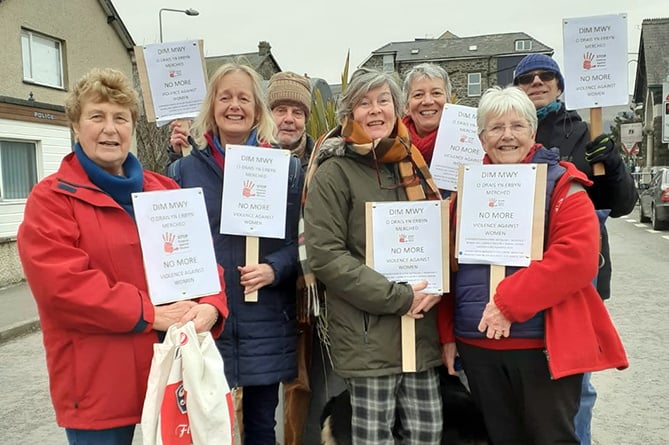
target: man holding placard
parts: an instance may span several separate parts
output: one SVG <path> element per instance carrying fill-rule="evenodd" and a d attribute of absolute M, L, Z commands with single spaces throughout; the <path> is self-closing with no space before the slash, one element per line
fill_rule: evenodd
<path fill-rule="evenodd" d="M 458 198 L 458 253 L 461 258 L 455 282 L 453 314 L 448 305 L 441 305 L 440 332 L 444 346 L 444 360 L 451 365 L 455 357 L 452 341 L 454 335 L 473 396 L 481 407 L 492 444 L 579 444 L 573 423 L 579 404 L 583 372 L 613 368 L 624 369 L 629 365 L 622 344 L 607 312 L 592 283 L 597 272 L 599 243 L 597 218 L 585 188 L 590 182 L 573 164 L 559 161 L 559 153 L 535 143 L 537 120 L 534 104 L 516 87 L 497 88 L 488 89 L 480 101 L 477 118 L 479 137 L 486 153 L 478 181 L 463 182 Z M 499 246 L 494 246 L 466 255 L 468 233 L 480 226 L 494 235 L 517 228 L 520 221 L 511 201 L 520 190 L 534 200 L 532 224 L 526 223 L 525 228 L 540 253 L 527 253 L 526 266 L 522 266 L 518 255 L 506 255 L 510 260 L 504 260 L 504 250 L 513 253 L 517 246 L 511 243 L 499 252 Z M 519 177 L 528 164 L 541 164 L 547 168 L 543 179 L 537 174 L 536 187 L 524 186 Z M 478 195 L 487 197 L 473 217 L 465 218 L 462 208 Z M 509 167 L 518 163 L 517 170 L 502 170 L 496 167 Z M 504 268 L 505 263 L 517 266 Z"/>
<path fill-rule="evenodd" d="M 601 220 L 601 260 L 596 284 L 599 295 L 603 299 L 610 298 L 611 262 L 608 236 L 604 222 L 607 216 L 618 217 L 628 214 L 632 211 L 637 199 L 637 191 L 632 177 L 616 148 L 611 135 L 601 134 L 591 141 L 588 126 L 575 111 L 568 111 L 564 103 L 558 99 L 565 90 L 565 80 L 558 65 L 551 57 L 541 54 L 531 54 L 522 59 L 517 66 L 514 81 L 529 97 L 535 106 L 539 122 L 536 137 L 536 141 L 546 146 L 559 148 L 561 159 L 573 162 L 580 171 L 586 174 L 593 183 L 586 190 Z M 583 396 L 577 426 L 583 439 L 581 445 L 590 444 L 590 420 L 596 397 L 595 391 L 587 375 L 584 380 Z M 603 165 L 603 175 L 594 173 L 595 165 Z"/>
<path fill-rule="evenodd" d="M 284 382 L 284 433 L 285 445 L 300 445 L 304 443 L 315 443 L 320 441 L 320 424 L 319 417 L 328 394 L 335 393 L 344 386 L 343 381 L 333 373 L 324 345 L 320 341 L 316 326 L 317 307 L 310 298 L 319 298 L 308 291 L 303 274 L 298 278 L 297 293 L 298 346 L 297 353 L 298 378 L 290 382 Z M 288 150 L 301 161 L 303 171 L 306 170 L 315 142 L 306 129 L 311 110 L 312 98 L 310 81 L 307 77 L 291 72 L 278 72 L 271 77 L 267 86 L 267 101 L 278 131 L 277 142 L 282 149 Z"/>
<path fill-rule="evenodd" d="M 629 214 L 633 209 L 637 199 L 637 193 L 633 179 L 616 148 L 613 139 L 608 135 L 600 135 L 590 142 L 588 126 L 575 111 L 568 111 L 563 102 L 559 100 L 564 90 L 565 81 L 558 65 L 551 57 L 541 54 L 531 54 L 522 59 L 516 68 L 514 84 L 519 86 L 529 97 L 535 106 L 538 119 L 536 141 L 547 147 L 558 147 L 561 159 L 571 162 L 594 182 L 586 190 L 596 209 L 610 209 L 610 217 L 617 217 Z M 608 299 L 610 295 L 610 283 L 611 267 L 607 232 L 602 228 L 602 266 L 598 275 L 597 289 L 602 299 Z M 598 163 L 603 163 L 605 167 L 605 174 L 601 176 L 594 176 L 592 166 Z"/>

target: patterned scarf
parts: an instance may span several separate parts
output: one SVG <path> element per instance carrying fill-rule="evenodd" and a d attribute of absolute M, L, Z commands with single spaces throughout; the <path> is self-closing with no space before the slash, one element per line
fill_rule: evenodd
<path fill-rule="evenodd" d="M 432 163 L 431 162 L 435 146 L 437 133 L 437 128 L 424 137 L 421 137 L 418 133 L 414 123 L 410 116 L 405 116 L 402 120 L 409 132 L 411 143 L 417 147 L 428 165 Z"/>
<path fill-rule="evenodd" d="M 345 119 L 342 129 L 342 137 L 347 144 L 355 153 L 372 162 L 372 166 L 378 171 L 378 164 L 397 163 L 402 185 L 405 189 L 408 199 L 412 201 L 430 199 L 440 199 L 440 194 L 424 159 L 420 152 L 410 141 L 407 128 L 399 118 L 396 122 L 394 130 L 389 137 L 375 140 L 371 140 L 364 130 L 354 120 Z"/>
<path fill-rule="evenodd" d="M 394 129 L 389 137 L 372 140 L 360 126 L 353 119 L 345 119 L 342 125 L 322 136 L 318 141 L 311 155 L 306 175 L 302 201 L 303 208 L 310 182 L 319 165 L 325 160 L 334 156 L 345 156 L 348 151 L 359 155 L 359 160 L 378 171 L 378 164 L 391 163 L 397 164 L 401 182 L 397 186 L 404 187 L 408 200 L 439 200 L 441 196 L 423 157 L 417 148 L 411 144 L 406 126 L 398 118 Z M 320 314 L 320 304 L 317 281 L 309 266 L 304 239 L 304 222 L 302 214 L 299 224 L 299 256 L 307 294 L 306 310 L 316 316 Z"/>

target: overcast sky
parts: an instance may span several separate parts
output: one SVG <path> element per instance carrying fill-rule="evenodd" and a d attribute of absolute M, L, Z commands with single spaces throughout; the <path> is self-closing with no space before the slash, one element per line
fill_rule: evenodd
<path fill-rule="evenodd" d="M 600 15 L 626 13 L 628 24 L 628 47 L 630 53 L 638 52 L 641 23 L 643 19 L 669 17 L 669 0 L 522 0 L 458 0 L 335 0 L 328 2 L 317 0 L 240 0 L 111 0 L 137 45 L 160 42 L 159 8 L 187 9 L 192 7 L 201 13 L 194 18 L 180 13 L 166 11 L 162 13 L 164 41 L 203 39 L 206 57 L 257 51 L 258 41 L 270 41 L 273 55 L 282 69 L 322 78 L 331 83 L 339 83 L 347 52 L 350 48 L 351 68 L 357 67 L 375 50 L 390 42 L 411 41 L 416 38 L 437 37 L 447 30 L 461 37 L 510 32 L 524 32 L 555 50 L 555 58 L 562 66 L 562 19 Z M 633 85 L 633 75 L 637 63 L 630 62 L 630 90 Z M 628 59 L 635 60 L 637 54 L 630 54 Z"/>

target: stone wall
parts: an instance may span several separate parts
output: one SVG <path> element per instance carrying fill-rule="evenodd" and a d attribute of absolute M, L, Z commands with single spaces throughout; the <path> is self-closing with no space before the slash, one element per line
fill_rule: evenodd
<path fill-rule="evenodd" d="M 19 260 L 16 245 L 16 240 L 13 238 L 0 239 L 0 264 L 3 264 L 0 268 L 0 288 L 20 282 L 24 279 L 23 271 Z"/>
<path fill-rule="evenodd" d="M 468 73 L 481 73 L 481 94 L 489 87 L 497 84 L 497 60 L 493 57 L 491 58 L 467 59 L 436 62 L 434 63 L 445 69 L 449 75 L 452 86 L 452 91 L 456 103 L 469 106 L 478 106 L 480 96 L 474 96 L 470 97 L 467 95 L 468 87 Z M 367 68 L 381 70 L 383 69 L 383 56 L 375 55 L 370 58 L 363 66 Z M 396 66 L 396 70 L 403 81 L 407 72 L 418 63 L 403 63 Z"/>
<path fill-rule="evenodd" d="M 379 71 L 383 69 L 383 57 L 381 56 L 372 56 L 363 66 L 363 67 L 371 69 L 379 70 Z"/>
<path fill-rule="evenodd" d="M 256 70 L 264 80 L 269 80 L 272 75 L 280 71 L 278 67 L 272 62 L 271 58 L 267 57 L 260 65 L 261 66 L 256 67 Z"/>

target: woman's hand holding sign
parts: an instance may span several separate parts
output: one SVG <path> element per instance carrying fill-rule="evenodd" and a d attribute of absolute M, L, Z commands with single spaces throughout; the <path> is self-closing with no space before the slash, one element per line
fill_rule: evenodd
<path fill-rule="evenodd" d="M 414 299 L 411 307 L 409 311 L 406 315 L 415 319 L 420 319 L 424 317 L 424 313 L 427 312 L 436 304 L 441 300 L 441 295 L 425 293 L 421 292 L 428 286 L 428 281 L 424 280 L 412 285 L 411 285 L 414 295 Z"/>
<path fill-rule="evenodd" d="M 270 265 L 263 263 L 261 264 L 255 264 L 238 267 L 238 271 L 240 272 L 240 283 L 244 288 L 244 293 L 247 294 L 254 292 L 265 286 L 273 283 L 275 278 L 274 271 Z"/>

